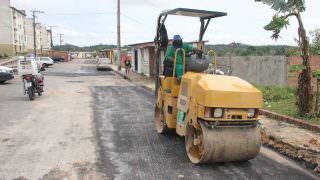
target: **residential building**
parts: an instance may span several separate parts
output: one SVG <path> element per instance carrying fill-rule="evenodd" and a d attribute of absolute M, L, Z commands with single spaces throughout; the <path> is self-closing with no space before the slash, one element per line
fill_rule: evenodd
<path fill-rule="evenodd" d="M 41 24 L 40 23 L 36 23 L 36 29 L 35 27 L 36 33 L 36 46 L 37 54 L 47 54 L 50 49 L 51 51 L 52 46 L 51 45 L 51 41 L 52 37 L 51 30 L 48 30 L 45 26 L 41 26 Z M 34 44 L 33 19 L 31 18 L 26 18 L 26 35 L 27 39 L 26 46 L 26 51 L 29 52 L 34 52 Z"/>
<path fill-rule="evenodd" d="M 11 56 L 24 53 L 26 51 L 25 47 L 26 41 L 26 35 L 25 37 L 26 32 L 25 27 L 25 19 L 26 15 L 25 11 L 16 9 L 16 8 L 10 6 L 10 0 L 1 0 L 0 3 L 0 54 L 4 55 L 5 54 Z"/>
<path fill-rule="evenodd" d="M 33 19 L 31 18 L 26 18 L 25 22 L 26 26 L 26 52 L 33 52 L 34 50 L 34 37 L 33 32 L 34 34 L 33 29 Z"/>
<path fill-rule="evenodd" d="M 154 66 L 156 58 L 155 51 L 155 46 L 154 42 L 143 42 L 145 43 L 141 43 L 129 45 L 130 49 L 128 52 L 132 55 L 132 67 L 135 72 L 142 74 L 150 78 L 154 78 Z M 165 54 L 165 52 L 161 50 L 160 56 L 162 61 L 160 62 L 160 66 L 162 67 Z M 195 41 L 191 42 L 187 42 L 185 43 L 190 44 L 194 47 L 197 47 L 197 43 L 198 42 Z M 169 40 L 169 44 L 171 44 L 173 40 Z"/>
<path fill-rule="evenodd" d="M 13 22 L 13 26 L 14 34 L 13 32 L 14 40 L 14 50 L 16 54 L 21 54 L 25 52 L 25 44 L 26 40 L 25 33 L 26 33 L 25 28 L 25 20 L 26 14 L 24 10 L 19 10 L 13 7 L 11 7 L 12 11 Z"/>
<path fill-rule="evenodd" d="M 154 76 L 154 71 L 155 51 L 155 47 L 154 42 L 143 42 L 145 43 L 141 43 L 129 45 L 131 47 L 132 61 L 132 69 L 138 73 L 142 74 L 148 77 L 153 78 Z"/>
<path fill-rule="evenodd" d="M 45 49 L 50 50 L 52 47 L 53 42 L 52 35 L 52 30 L 48 29 L 47 30 L 47 35 L 46 33 L 47 38 L 46 42 Z"/>
<path fill-rule="evenodd" d="M 46 30 L 48 29 L 44 26 L 41 26 L 40 29 L 40 53 L 42 54 L 46 54 L 51 48 L 51 30 Z"/>
<path fill-rule="evenodd" d="M 35 30 L 36 36 L 35 34 L 36 38 L 36 48 L 37 54 L 40 54 L 41 52 L 41 28 L 42 28 L 40 23 L 36 23 Z"/>

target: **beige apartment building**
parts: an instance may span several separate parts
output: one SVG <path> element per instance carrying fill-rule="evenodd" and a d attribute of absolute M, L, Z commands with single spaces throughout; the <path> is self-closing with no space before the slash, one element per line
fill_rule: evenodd
<path fill-rule="evenodd" d="M 36 46 L 37 54 L 47 54 L 48 52 L 51 48 L 51 39 L 52 35 L 51 34 L 51 30 L 48 30 L 45 26 L 41 26 L 41 24 L 37 23 L 36 26 Z M 29 52 L 34 52 L 34 41 L 33 22 L 32 18 L 26 18 L 26 35 L 27 39 L 26 46 L 26 51 Z"/>
<path fill-rule="evenodd" d="M 45 26 L 41 26 L 40 29 L 40 46 L 41 46 L 40 48 L 41 54 L 46 54 L 51 48 L 51 30 L 48 30 Z"/>
<path fill-rule="evenodd" d="M 20 54 L 25 52 L 26 36 L 25 37 L 26 32 L 25 27 L 25 19 L 26 15 L 25 11 L 16 9 L 16 8 L 10 6 L 10 0 L 1 0 L 0 3 L 0 54 L 2 55 L 6 55 L 11 56 Z"/>
<path fill-rule="evenodd" d="M 36 35 L 36 46 L 37 54 L 40 54 L 41 52 L 41 28 L 42 28 L 40 24 L 38 23 L 37 23 L 35 28 L 36 30 L 35 29 Z"/>
<path fill-rule="evenodd" d="M 26 29 L 26 35 L 25 33 L 27 41 L 26 42 L 26 48 L 25 48 L 27 52 L 33 52 L 34 48 L 34 41 L 33 36 L 34 38 L 33 32 L 34 34 L 33 29 L 33 19 L 31 18 L 26 18 L 25 21 L 26 27 L 25 25 Z"/>
<path fill-rule="evenodd" d="M 19 10 L 14 7 L 10 6 L 10 0 L 0 0 L 0 54 L 1 56 L 5 55 L 12 56 L 23 54 L 30 52 L 34 52 L 34 41 L 33 22 L 33 18 L 26 18 L 26 14 L 24 10 Z M 36 32 L 36 49 L 38 54 L 46 54 L 51 48 L 51 41 L 52 37 L 51 30 L 47 30 L 46 27 L 41 25 L 42 24 L 37 23 L 35 28 Z"/>

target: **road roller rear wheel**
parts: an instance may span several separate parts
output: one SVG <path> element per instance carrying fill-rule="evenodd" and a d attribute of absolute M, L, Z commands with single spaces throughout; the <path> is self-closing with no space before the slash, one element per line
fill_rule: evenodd
<path fill-rule="evenodd" d="M 165 122 L 164 113 L 163 106 L 159 107 L 156 106 L 155 108 L 155 112 L 154 116 L 155 120 L 155 125 L 156 129 L 159 134 L 163 134 L 168 131 L 168 128 Z"/>
<path fill-rule="evenodd" d="M 199 129 L 194 128 L 194 126 L 193 125 L 188 123 L 186 127 L 185 143 L 186 149 L 187 154 L 189 158 L 192 163 L 197 164 L 201 163 L 201 157 L 203 156 L 204 150 L 203 133 L 201 128 Z"/>

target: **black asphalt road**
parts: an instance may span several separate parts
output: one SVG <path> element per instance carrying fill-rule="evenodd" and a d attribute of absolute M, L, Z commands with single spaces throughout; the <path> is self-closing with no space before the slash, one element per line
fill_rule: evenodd
<path fill-rule="evenodd" d="M 276 153 L 266 148 L 262 148 L 261 153 L 254 159 L 247 162 L 235 163 L 210 164 L 197 166 L 190 163 L 187 157 L 184 147 L 184 139 L 179 137 L 174 134 L 165 135 L 160 135 L 156 133 L 153 122 L 153 94 L 141 87 L 134 86 L 129 85 L 120 87 L 116 86 L 92 87 L 92 92 L 95 102 L 93 105 L 94 111 L 94 122 L 97 138 L 99 169 L 113 179 L 143 179 L 150 180 L 173 179 L 257 179 L 275 180 L 280 179 L 286 180 L 319 179 L 318 177 L 300 167 L 293 162 Z"/>

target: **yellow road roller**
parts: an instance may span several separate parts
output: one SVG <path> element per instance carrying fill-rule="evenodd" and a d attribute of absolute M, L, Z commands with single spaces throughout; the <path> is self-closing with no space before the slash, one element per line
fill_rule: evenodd
<path fill-rule="evenodd" d="M 218 162 L 224 162 L 245 161 L 255 158 L 259 153 L 261 146 L 261 139 L 259 129 L 259 108 L 261 108 L 263 99 L 261 92 L 249 83 L 237 77 L 218 73 L 217 65 L 214 51 L 205 52 L 203 37 L 211 20 L 218 17 L 226 16 L 227 14 L 222 12 L 198 10 L 194 9 L 179 8 L 176 9 L 164 11 L 159 15 L 157 22 L 157 30 L 155 40 L 155 53 L 156 57 L 155 66 L 155 85 L 156 89 L 155 94 L 156 99 L 155 112 L 155 126 L 158 133 L 165 134 L 170 131 L 174 131 L 180 136 L 185 137 L 185 146 L 187 154 L 191 162 L 195 164 Z M 164 55 L 169 43 L 165 22 L 169 15 L 174 15 L 194 17 L 200 18 L 200 30 L 199 39 L 194 46 L 196 46 L 192 53 L 186 53 L 184 49 L 180 48 L 176 49 L 172 74 L 167 73 L 163 76 L 163 69 Z M 178 52 L 183 55 L 183 73 L 182 77 L 178 79 L 175 74 L 176 63 L 175 63 Z"/>

